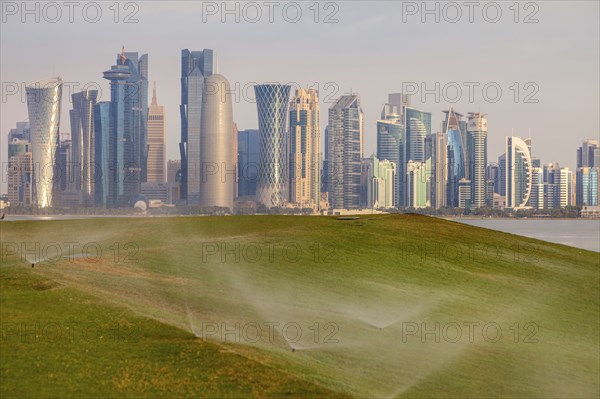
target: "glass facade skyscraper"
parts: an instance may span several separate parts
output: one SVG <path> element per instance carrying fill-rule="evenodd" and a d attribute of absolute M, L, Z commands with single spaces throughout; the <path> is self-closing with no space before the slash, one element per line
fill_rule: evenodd
<path fill-rule="evenodd" d="M 287 202 L 288 196 L 287 187 L 288 183 L 287 168 L 287 124 L 290 90 L 290 85 L 272 84 L 254 85 L 257 107 L 260 136 L 260 164 L 257 187 L 256 200 L 268 207 L 284 206 Z"/>
<path fill-rule="evenodd" d="M 238 197 L 256 196 L 256 188 L 258 176 L 259 166 L 260 136 L 258 130 L 244 130 L 238 132 Z"/>
<path fill-rule="evenodd" d="M 111 147 L 112 142 L 110 131 L 111 123 L 110 119 L 111 113 L 111 102 L 99 102 L 94 105 L 94 135 L 95 143 L 94 147 L 95 151 L 94 178 L 94 202 L 96 206 L 102 206 L 106 207 L 109 203 L 109 188 L 110 180 L 116 178 L 116 168 L 111 167 L 110 160 L 112 148 Z"/>
<path fill-rule="evenodd" d="M 360 208 L 362 150 L 363 146 L 363 114 L 360 104 L 359 95 L 343 95 L 329 110 L 329 142 L 328 146 L 329 174 L 330 179 L 328 183 L 330 207 L 334 209 L 356 209 Z"/>
<path fill-rule="evenodd" d="M 447 199 L 447 206 L 452 207 L 458 207 L 459 203 L 458 196 L 458 191 L 459 181 L 467 176 L 465 169 L 466 168 L 464 156 L 465 152 L 464 150 L 465 144 L 463 141 L 463 136 L 460 125 L 462 115 L 457 113 L 452 108 L 448 111 L 444 111 L 446 114 L 446 118 L 443 124 L 447 139 L 447 170 L 448 176 L 447 191 L 446 195 Z"/>
<path fill-rule="evenodd" d="M 396 167 L 393 204 L 397 207 L 403 194 L 402 183 L 405 179 L 404 166 L 404 138 L 405 132 L 403 123 L 399 114 L 395 113 L 384 114 L 384 120 L 377 121 L 377 158 L 381 160 L 386 160 L 395 163 Z"/>
<path fill-rule="evenodd" d="M 181 140 L 180 145 L 181 167 L 181 198 L 195 204 L 199 203 L 201 166 L 200 153 L 200 134 L 202 101 L 205 85 L 203 80 L 213 74 L 213 50 L 207 49 L 200 51 L 191 51 L 185 48 L 181 54 L 181 103 L 180 107 L 181 125 Z"/>
<path fill-rule="evenodd" d="M 54 184 L 59 182 L 59 177 L 55 176 L 56 170 L 57 155 L 59 144 L 59 133 L 63 80 L 58 77 L 33 83 L 26 86 L 27 103 L 30 126 L 30 130 L 33 172 L 33 198 L 34 204 L 41 208 L 56 206 L 54 195 L 58 188 Z"/>
<path fill-rule="evenodd" d="M 109 188 L 107 206 L 112 207 L 120 207 L 127 206 L 131 200 L 139 195 L 142 181 L 146 179 L 147 159 L 147 115 L 148 111 L 147 96 L 148 83 L 147 79 L 148 63 L 147 55 L 138 58 L 138 52 L 122 52 L 117 58 L 117 63 L 109 70 L 104 72 L 104 78 L 110 81 L 111 88 L 110 117 L 110 134 L 109 167 L 114 169 L 114 178 L 109 179 Z"/>
<path fill-rule="evenodd" d="M 409 199 L 407 195 L 407 186 L 408 182 L 406 178 L 408 176 L 406 166 L 411 161 L 425 163 L 425 154 L 424 147 L 425 137 L 431 133 L 431 113 L 418 110 L 411 107 L 405 107 L 405 134 L 404 157 L 403 163 L 405 165 L 403 169 L 404 182 L 402 182 L 404 189 L 399 191 L 404 191 L 404 200 L 399 204 L 402 206 L 409 206 Z M 421 174 L 426 172 L 420 171 Z M 429 169 L 428 173 L 432 173 Z"/>
<path fill-rule="evenodd" d="M 581 207 L 586 206 L 599 206 L 599 174 L 600 168 L 594 167 L 582 167 L 577 169 L 576 174 L 576 205 Z"/>
<path fill-rule="evenodd" d="M 66 189 L 73 189 L 78 191 L 82 191 L 82 197 L 86 206 L 92 203 L 94 196 L 94 172 L 93 168 L 95 161 L 95 153 L 94 122 L 93 109 L 98 96 L 97 90 L 86 90 L 72 94 L 72 100 L 73 108 L 70 112 L 71 132 L 71 158 L 67 161 L 70 165 L 69 170 L 69 180 Z"/>

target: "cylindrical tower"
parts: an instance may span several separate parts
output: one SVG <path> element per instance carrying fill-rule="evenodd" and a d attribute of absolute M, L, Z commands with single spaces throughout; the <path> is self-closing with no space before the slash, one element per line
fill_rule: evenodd
<path fill-rule="evenodd" d="M 287 201 L 287 177 L 286 134 L 290 89 L 290 85 L 272 84 L 255 85 L 255 90 L 260 138 L 259 172 L 256 193 L 256 200 L 268 207 L 284 206 Z"/>
<path fill-rule="evenodd" d="M 54 206 L 53 200 L 54 184 L 58 185 L 60 181 L 60 176 L 56 166 L 56 157 L 59 141 L 59 130 L 63 80 L 58 77 L 32 83 L 26 86 L 27 102 L 30 125 L 32 154 L 33 158 L 34 203 L 41 208 Z"/>
<path fill-rule="evenodd" d="M 233 210 L 234 192 L 234 183 L 237 175 L 234 154 L 233 119 L 229 80 L 219 74 L 213 74 L 205 79 L 205 90 L 203 94 L 202 109 L 202 118 L 200 128 L 200 162 L 201 166 L 200 187 L 200 206 L 212 206 L 227 207 Z"/>

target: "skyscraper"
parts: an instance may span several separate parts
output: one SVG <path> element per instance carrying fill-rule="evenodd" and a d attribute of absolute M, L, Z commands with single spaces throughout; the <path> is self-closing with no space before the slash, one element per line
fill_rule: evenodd
<path fill-rule="evenodd" d="M 251 196 L 255 196 L 259 169 L 260 135 L 258 130 L 243 130 L 238 133 L 238 197 Z"/>
<path fill-rule="evenodd" d="M 205 84 L 209 87 L 219 88 L 216 90 L 204 91 L 202 102 L 200 133 L 200 165 L 201 169 L 200 188 L 200 205 L 206 207 L 226 207 L 233 211 L 234 193 L 234 184 L 237 180 L 237 171 L 235 163 L 233 129 L 233 117 L 229 83 L 225 77 L 219 74 L 213 74 L 205 79 Z"/>
<path fill-rule="evenodd" d="M 288 183 L 286 150 L 287 144 L 286 136 L 290 89 L 290 85 L 272 84 L 254 85 L 256 99 L 260 137 L 259 173 L 257 185 L 256 200 L 268 207 L 284 206 L 287 202 L 288 197 L 287 188 Z"/>
<path fill-rule="evenodd" d="M 581 207 L 586 206 L 599 206 L 599 174 L 600 168 L 596 167 L 591 168 L 589 167 L 579 167 L 576 172 L 576 205 Z"/>
<path fill-rule="evenodd" d="M 550 209 L 563 208 L 571 205 L 572 189 L 572 172 L 566 167 L 560 167 L 558 163 L 550 163 L 543 166 L 544 184 L 544 208 Z"/>
<path fill-rule="evenodd" d="M 388 96 L 388 103 L 384 107 L 384 112 L 386 111 L 386 107 L 390 111 L 392 111 L 387 113 L 396 113 L 400 116 L 400 120 L 405 121 L 405 112 L 406 108 L 411 106 L 410 95 L 401 93 L 389 93 Z M 386 119 L 384 114 L 382 114 L 382 119 Z"/>
<path fill-rule="evenodd" d="M 409 161 L 418 162 L 425 162 L 425 154 L 424 147 L 425 137 L 431 133 L 431 113 L 418 110 L 410 107 L 405 107 L 405 124 L 404 164 L 407 165 Z M 401 200 L 399 205 L 404 206 L 409 206 L 409 199 L 407 196 L 407 190 L 406 186 L 408 183 L 405 178 L 410 175 L 404 172 L 404 189 L 400 188 L 400 192 L 404 192 L 404 200 Z M 406 167 L 400 169 L 407 171 Z M 428 173 L 432 173 L 429 169 Z M 419 173 L 426 173 L 421 171 Z"/>
<path fill-rule="evenodd" d="M 147 182 L 154 183 L 165 183 L 166 144 L 165 129 L 165 110 L 163 105 L 158 106 L 156 94 L 156 82 L 154 82 L 152 101 L 148 111 L 148 143 Z"/>
<path fill-rule="evenodd" d="M 33 171 L 33 193 L 34 203 L 41 208 L 54 206 L 54 195 L 56 188 L 53 184 L 58 181 L 58 176 L 55 176 L 56 159 L 59 142 L 59 133 L 63 80 L 58 77 L 33 83 L 26 86 L 27 102 L 30 126 L 31 144 Z"/>
<path fill-rule="evenodd" d="M 33 170 L 32 159 L 32 154 L 29 150 L 29 145 L 22 151 L 16 152 L 8 158 L 8 174 L 7 172 L 8 182 L 7 188 L 8 200 L 12 206 L 30 206 L 32 203 L 32 174 Z"/>
<path fill-rule="evenodd" d="M 445 130 L 447 141 L 448 173 L 447 196 L 447 206 L 452 207 L 458 207 L 458 184 L 461 179 L 466 178 L 464 154 L 464 150 L 465 144 L 462 139 L 462 134 L 459 123 L 463 115 L 456 113 L 452 108 L 448 111 L 444 111 L 446 116 L 443 126 Z"/>
<path fill-rule="evenodd" d="M 289 170 L 289 201 L 297 207 L 308 207 L 318 210 L 320 199 L 320 136 L 318 92 L 314 89 L 297 89 L 294 98 L 290 101 Z"/>
<path fill-rule="evenodd" d="M 123 51 L 117 57 L 117 62 L 109 70 L 104 72 L 104 78 L 110 81 L 111 91 L 110 114 L 109 119 L 110 123 L 109 168 L 115 169 L 108 181 L 108 194 L 107 207 L 118 207 L 127 206 L 129 202 L 139 195 L 142 181 L 146 180 L 147 164 L 147 114 L 148 110 L 147 97 L 148 83 L 147 79 L 148 67 L 148 59 L 147 55 L 138 56 L 137 52 L 127 52 Z"/>
<path fill-rule="evenodd" d="M 381 208 L 386 209 L 394 207 L 394 187 L 396 183 L 396 164 L 388 160 L 380 160 L 374 155 L 369 158 L 363 159 L 362 163 L 361 178 L 362 193 L 361 198 L 361 207 L 371 209 L 376 209 Z"/>
<path fill-rule="evenodd" d="M 529 204 L 532 208 L 537 209 L 544 209 L 544 189 L 543 168 L 536 166 L 532 167 L 532 181 L 531 194 Z"/>
<path fill-rule="evenodd" d="M 85 205 L 91 205 L 94 197 L 94 180 L 95 150 L 94 121 L 93 108 L 96 102 L 98 94 L 97 90 L 86 90 L 72 94 L 72 98 L 73 108 L 70 112 L 71 134 L 71 146 L 70 150 L 71 158 L 66 161 L 71 164 L 64 168 L 64 172 L 69 174 L 69 180 L 63 190 L 69 189 L 71 190 L 80 191 Z"/>
<path fill-rule="evenodd" d="M 94 204 L 97 206 L 110 206 L 111 202 L 109 194 L 109 187 L 113 187 L 111 180 L 114 180 L 118 174 L 116 165 L 111 165 L 111 157 L 115 156 L 112 152 L 116 149 L 113 147 L 114 141 L 111 136 L 111 103 L 107 101 L 95 103 L 93 113 L 94 117 L 95 161 L 94 188 Z"/>
<path fill-rule="evenodd" d="M 30 125 L 28 121 L 23 122 L 16 122 L 16 128 L 10 130 L 8 136 L 8 143 L 10 144 L 15 139 L 29 142 L 31 141 L 30 132 Z"/>
<path fill-rule="evenodd" d="M 358 95 L 352 94 L 342 96 L 329 110 L 329 141 L 328 145 L 329 173 L 330 179 L 328 183 L 330 207 L 334 209 L 358 209 L 360 205 L 360 185 L 363 139 L 363 114 L 360 104 L 360 99 Z"/>
<path fill-rule="evenodd" d="M 584 140 L 582 145 L 577 151 L 577 168 L 586 167 L 600 167 L 600 142 L 597 140 L 588 139 Z"/>
<path fill-rule="evenodd" d="M 447 135 L 441 132 L 437 132 L 426 136 L 426 142 L 430 140 L 431 154 L 430 158 L 431 166 L 430 193 L 430 200 L 431 206 L 437 209 L 448 206 L 447 201 L 448 169 L 449 171 L 448 158 L 448 150 Z"/>
<path fill-rule="evenodd" d="M 430 200 L 428 194 L 429 183 L 431 176 L 431 157 L 426 162 L 410 161 L 407 163 L 406 170 L 407 177 L 406 194 L 407 201 L 405 206 L 415 208 L 424 208 L 430 206 Z"/>
<path fill-rule="evenodd" d="M 324 132 L 324 146 L 322 166 L 321 177 L 321 193 L 326 195 L 329 191 L 328 184 L 330 178 L 329 169 L 329 159 L 328 157 L 330 153 L 329 148 L 329 142 L 330 144 L 329 135 L 330 130 L 328 125 L 326 126 Z"/>
<path fill-rule="evenodd" d="M 394 185 L 394 198 L 393 200 L 394 206 L 398 206 L 403 190 L 402 183 L 405 179 L 404 172 L 404 125 L 400 115 L 393 111 L 397 108 L 394 106 L 391 113 L 387 112 L 385 106 L 382 114 L 383 120 L 377 121 L 377 158 L 381 160 L 387 160 L 396 164 L 396 181 Z"/>
<path fill-rule="evenodd" d="M 519 209 L 527 206 L 530 199 L 532 187 L 532 165 L 529 147 L 525 141 L 517 137 L 506 137 L 506 204 L 507 208 Z"/>
<path fill-rule="evenodd" d="M 468 146 L 470 153 L 470 171 L 469 175 L 471 182 L 471 202 L 470 206 L 474 208 L 486 207 L 486 185 L 485 170 L 487 163 L 487 120 L 484 114 L 476 112 L 468 114 L 468 123 L 467 127 L 469 144 Z"/>
<path fill-rule="evenodd" d="M 198 203 L 200 192 L 200 175 L 201 171 L 200 158 L 200 134 L 202 102 L 205 85 L 204 78 L 213 75 L 213 50 L 207 49 L 200 51 L 192 51 L 184 49 L 181 56 L 181 104 L 180 108 L 181 122 L 181 140 L 180 144 L 181 166 L 181 188 L 180 197 L 190 203 Z"/>

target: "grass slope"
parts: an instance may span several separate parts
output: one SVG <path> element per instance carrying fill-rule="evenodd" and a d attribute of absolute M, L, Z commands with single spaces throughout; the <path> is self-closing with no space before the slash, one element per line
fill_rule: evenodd
<path fill-rule="evenodd" d="M 139 332 L 137 343 L 116 339 L 23 343 L 8 335 L 1 343 L 2 394 L 56 396 L 63 393 L 74 397 L 84 392 L 96 395 L 196 395 L 212 397 L 332 397 L 332 390 L 360 397 L 598 397 L 600 393 L 599 366 L 600 254 L 437 219 L 411 215 L 380 215 L 342 222 L 334 218 L 269 216 L 114 219 L 2 223 L 2 242 L 40 244 L 40 253 L 54 241 L 64 250 L 67 242 L 92 243 L 98 243 L 102 253 L 93 263 L 84 258 L 42 262 L 33 269 L 11 252 L 2 266 L 2 323 L 66 321 L 96 322 L 109 328 L 123 324 L 125 333 Z M 223 335 L 224 328 L 278 323 L 272 336 L 264 334 L 250 343 L 247 333 Z M 201 335 L 219 345 L 193 338 Z"/>

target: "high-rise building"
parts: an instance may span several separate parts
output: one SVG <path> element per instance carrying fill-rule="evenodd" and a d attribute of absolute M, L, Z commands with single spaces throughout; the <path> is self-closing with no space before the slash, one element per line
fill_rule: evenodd
<path fill-rule="evenodd" d="M 407 176 L 406 181 L 406 207 L 419 208 L 430 207 L 430 199 L 428 193 L 428 187 L 430 187 L 431 169 L 431 157 L 426 162 L 412 161 L 407 162 L 406 171 Z"/>
<path fill-rule="evenodd" d="M 97 100 L 98 94 L 98 90 L 86 90 L 72 94 L 72 102 L 73 108 L 70 112 L 71 136 L 70 157 L 67 161 L 66 167 L 61 170 L 69 175 L 68 181 L 63 190 L 69 190 L 80 191 L 84 204 L 91 205 L 94 197 L 95 153 L 94 121 L 93 108 Z"/>
<path fill-rule="evenodd" d="M 409 161 L 418 162 L 425 162 L 425 154 L 424 147 L 425 137 L 431 133 L 431 113 L 418 110 L 410 107 L 405 107 L 405 119 L 404 123 L 405 127 L 404 164 L 407 165 Z M 399 203 L 400 206 L 410 206 L 407 194 L 407 187 L 408 181 L 404 178 L 404 189 L 400 187 L 400 192 L 404 192 L 404 200 Z M 405 176 L 409 176 L 408 171 L 405 167 L 400 169 L 406 170 Z"/>
<path fill-rule="evenodd" d="M 396 183 L 396 164 L 387 160 L 379 160 L 374 154 L 369 158 L 363 159 L 361 173 L 361 208 L 376 209 L 382 208 L 386 209 L 394 207 L 394 187 Z"/>
<path fill-rule="evenodd" d="M 468 114 L 467 136 L 469 141 L 468 145 L 470 160 L 470 171 L 469 176 L 472 185 L 471 190 L 471 207 L 476 208 L 484 207 L 487 205 L 486 198 L 486 185 L 485 170 L 487 163 L 487 121 L 485 114 L 474 112 Z"/>
<path fill-rule="evenodd" d="M 426 158 L 431 158 L 430 200 L 430 205 L 436 209 L 439 209 L 447 206 L 447 195 L 448 173 L 449 166 L 448 161 L 448 148 L 447 135 L 441 132 L 437 132 L 426 136 Z M 427 150 L 428 146 L 432 150 Z M 431 151 L 431 156 L 427 155 Z"/>
<path fill-rule="evenodd" d="M 164 106 L 158 104 L 156 94 L 156 82 L 154 82 L 152 100 L 148 112 L 148 150 L 147 173 L 147 182 L 152 183 L 165 183 L 166 141 L 165 111 Z"/>
<path fill-rule="evenodd" d="M 544 208 L 549 209 L 563 208 L 571 205 L 572 189 L 572 172 L 566 167 L 560 167 L 558 163 L 550 163 L 545 165 L 543 169 L 544 181 Z"/>
<path fill-rule="evenodd" d="M 116 165 L 111 165 L 111 158 L 115 149 L 113 145 L 114 141 L 111 137 L 111 103 L 107 101 L 95 103 L 93 113 L 94 117 L 95 161 L 94 188 L 94 205 L 99 206 L 106 207 L 110 205 L 109 189 L 112 185 L 111 179 L 117 178 L 117 171 Z"/>
<path fill-rule="evenodd" d="M 8 147 L 8 158 L 9 158 L 19 153 L 28 152 L 30 152 L 30 147 L 31 145 L 29 141 L 23 140 L 17 138 L 13 138 L 11 142 L 9 142 Z"/>
<path fill-rule="evenodd" d="M 330 153 L 329 149 L 329 145 L 330 139 L 329 141 L 330 131 L 329 126 L 326 126 L 324 133 L 324 147 L 322 164 L 321 171 L 321 193 L 328 193 L 329 189 L 328 184 L 330 178 L 329 171 L 329 159 L 328 157 Z"/>
<path fill-rule="evenodd" d="M 59 137 L 59 131 L 63 82 L 61 78 L 52 78 L 47 80 L 39 81 L 26 86 L 27 102 L 30 126 L 31 145 L 33 169 L 33 192 L 34 204 L 41 208 L 54 206 L 54 193 L 59 188 L 54 184 L 58 179 L 55 175 Z"/>
<path fill-rule="evenodd" d="M 500 168 L 498 164 L 496 163 L 490 162 L 486 167 L 486 180 L 489 181 L 493 182 L 493 192 L 495 193 L 499 193 L 499 186 Z"/>
<path fill-rule="evenodd" d="M 290 101 L 289 170 L 289 199 L 290 203 L 302 208 L 308 207 L 318 210 L 320 199 L 320 136 L 318 92 L 314 89 L 297 89 L 294 98 Z"/>
<path fill-rule="evenodd" d="M 464 144 L 462 140 L 462 135 L 459 123 L 463 115 L 456 113 L 452 108 L 448 111 L 444 111 L 446 116 L 443 126 L 446 130 L 445 131 L 447 139 L 448 179 L 447 188 L 447 207 L 458 207 L 458 184 L 460 180 L 466 177 L 465 170 L 466 166 L 464 158 Z"/>
<path fill-rule="evenodd" d="M 255 90 L 260 137 L 259 170 L 256 192 L 256 201 L 268 207 L 284 206 L 287 202 L 288 197 L 287 188 L 288 183 L 287 168 L 287 124 L 290 90 L 290 85 L 272 84 L 254 85 Z"/>
<path fill-rule="evenodd" d="M 463 178 L 459 181 L 458 188 L 458 207 L 462 209 L 467 209 L 471 208 L 472 193 L 471 192 L 472 186 L 472 182 L 468 179 Z"/>
<path fill-rule="evenodd" d="M 498 182 L 496 187 L 497 191 L 496 192 L 502 196 L 506 196 L 506 172 L 507 174 L 506 165 L 506 154 L 501 154 L 498 159 Z"/>
<path fill-rule="evenodd" d="M 8 136 L 8 145 L 15 140 L 25 141 L 29 142 L 31 141 L 30 132 L 30 125 L 28 121 L 22 122 L 16 122 L 16 128 L 10 129 Z"/>
<path fill-rule="evenodd" d="M 238 132 L 238 197 L 251 196 L 255 196 L 259 169 L 260 135 L 258 130 L 244 130 Z"/>
<path fill-rule="evenodd" d="M 181 140 L 180 144 L 181 166 L 181 198 L 191 203 L 198 203 L 200 194 L 201 165 L 200 156 L 200 130 L 202 115 L 201 116 L 203 94 L 205 90 L 205 78 L 213 75 L 213 50 L 207 49 L 200 51 L 192 51 L 184 49 L 181 56 L 181 104 L 180 108 L 181 122 Z M 220 88 L 214 88 L 214 91 L 221 93 Z"/>
<path fill-rule="evenodd" d="M 139 195 L 142 181 L 146 180 L 147 164 L 147 114 L 148 110 L 147 97 L 148 83 L 147 79 L 148 65 L 147 54 L 139 57 L 137 52 L 127 52 L 123 50 L 110 70 L 104 72 L 104 78 L 110 81 L 111 92 L 110 113 L 110 126 L 109 167 L 114 169 L 114 175 L 109 180 L 107 207 L 119 207 L 126 206 Z"/>
<path fill-rule="evenodd" d="M 530 151 L 530 147 L 522 138 L 514 137 L 506 137 L 506 200 L 507 208 L 517 209 L 527 207 L 530 197 L 532 189 L 532 165 Z"/>
<path fill-rule="evenodd" d="M 600 141 L 591 139 L 587 139 L 583 141 L 582 146 L 578 148 L 577 153 L 577 168 L 586 167 L 600 167 Z"/>
<path fill-rule="evenodd" d="M 384 111 L 386 113 L 382 113 L 381 119 L 384 120 L 386 119 L 385 115 L 388 113 L 396 113 L 400 116 L 400 120 L 404 122 L 405 118 L 406 108 L 411 106 L 410 95 L 401 93 L 389 93 L 388 96 L 388 103 L 384 107 Z M 388 112 L 386 112 L 387 108 Z"/>
<path fill-rule="evenodd" d="M 358 95 L 352 94 L 342 96 L 329 110 L 328 120 L 329 130 L 328 158 L 329 164 L 328 200 L 331 208 L 336 209 L 358 209 L 360 205 L 360 182 L 363 142 L 363 112 L 360 105 L 360 99 Z"/>
<path fill-rule="evenodd" d="M 205 90 L 202 101 L 200 139 L 200 164 L 201 168 L 200 191 L 200 205 L 206 207 L 226 207 L 233 211 L 234 194 L 234 185 L 237 180 L 237 171 L 235 163 L 233 128 L 233 116 L 229 82 L 225 77 L 219 74 L 213 74 L 205 79 L 205 84 L 209 87 L 217 87 L 221 90 Z"/>
<path fill-rule="evenodd" d="M 599 176 L 600 168 L 596 167 L 591 168 L 589 167 L 579 167 L 576 172 L 576 205 L 580 207 L 587 206 L 598 206 L 599 204 L 598 200 L 599 196 Z"/>
<path fill-rule="evenodd" d="M 8 158 L 7 188 L 8 200 L 11 204 L 11 206 L 28 206 L 32 205 L 32 175 L 33 171 L 32 154 L 29 150 L 29 146 L 27 146 L 26 151 L 18 151 Z"/>
<path fill-rule="evenodd" d="M 384 108 L 382 115 L 382 120 L 377 121 L 377 158 L 383 160 L 387 160 L 394 163 L 397 169 L 394 198 L 394 206 L 398 206 L 400 199 L 403 194 L 403 183 L 405 179 L 404 166 L 404 125 L 402 120 L 400 114 L 396 112 L 396 106 L 392 106 L 386 105 L 389 109 Z"/>
<path fill-rule="evenodd" d="M 530 206 L 535 209 L 544 209 L 544 179 L 543 168 L 535 165 L 532 169 L 532 176 L 531 193 L 529 203 Z"/>
<path fill-rule="evenodd" d="M 72 141 L 63 139 L 59 142 L 59 150 L 57 154 L 57 166 L 59 171 L 59 175 L 57 183 L 59 184 L 59 191 L 62 192 L 68 190 L 81 193 L 81 190 L 76 190 L 73 184 L 73 173 L 79 171 L 73 167 L 71 160 L 73 159 L 72 148 Z M 93 179 L 92 175 L 91 179 Z"/>

